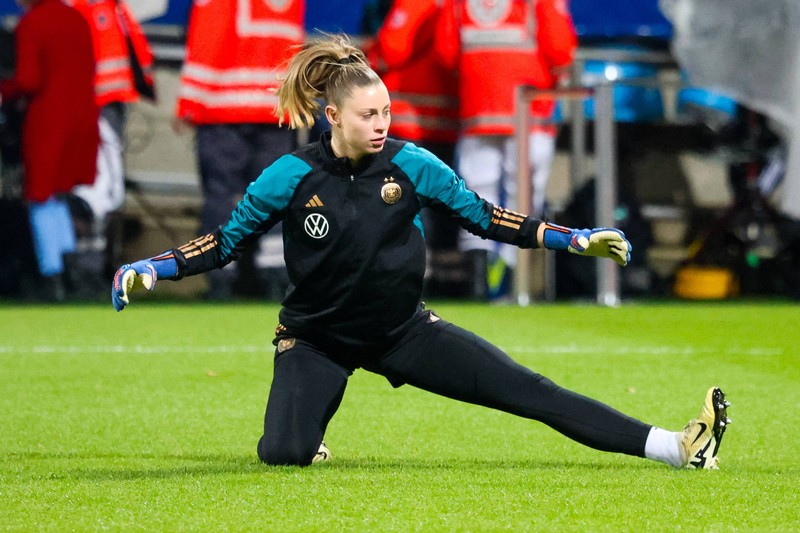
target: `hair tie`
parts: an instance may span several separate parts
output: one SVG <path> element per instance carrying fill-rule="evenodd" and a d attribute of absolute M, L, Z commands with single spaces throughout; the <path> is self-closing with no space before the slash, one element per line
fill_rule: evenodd
<path fill-rule="evenodd" d="M 337 63 L 341 65 L 353 64 L 354 63 L 360 62 L 360 61 L 356 56 L 351 54 L 343 58 L 337 60 Z"/>

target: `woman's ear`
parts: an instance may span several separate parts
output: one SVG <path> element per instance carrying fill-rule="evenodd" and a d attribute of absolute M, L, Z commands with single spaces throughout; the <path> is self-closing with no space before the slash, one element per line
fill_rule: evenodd
<path fill-rule="evenodd" d="M 340 117 L 337 107 L 330 105 L 325 106 L 325 114 L 326 118 L 331 125 L 332 126 L 340 126 Z"/>

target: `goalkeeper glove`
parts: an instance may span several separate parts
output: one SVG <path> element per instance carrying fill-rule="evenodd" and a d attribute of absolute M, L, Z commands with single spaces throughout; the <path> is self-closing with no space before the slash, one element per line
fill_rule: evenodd
<path fill-rule="evenodd" d="M 121 266 L 114 275 L 112 290 L 112 303 L 116 311 L 121 311 L 130 303 L 128 293 L 136 287 L 143 287 L 149 291 L 154 289 L 158 277 L 169 279 L 174 279 L 177 274 L 177 262 L 169 252 L 156 257 Z"/>
<path fill-rule="evenodd" d="M 543 240 L 544 246 L 549 249 L 560 250 L 565 249 L 578 255 L 609 258 L 613 260 L 621 266 L 625 266 L 630 260 L 632 247 L 622 231 L 612 228 L 573 229 L 546 223 Z"/>

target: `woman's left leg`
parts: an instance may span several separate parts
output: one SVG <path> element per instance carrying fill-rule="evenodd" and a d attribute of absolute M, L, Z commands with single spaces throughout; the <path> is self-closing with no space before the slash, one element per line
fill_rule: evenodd
<path fill-rule="evenodd" d="M 395 347 L 370 370 L 385 375 L 395 386 L 404 383 L 450 398 L 493 408 L 544 423 L 573 440 L 596 449 L 644 457 L 645 444 L 652 426 L 630 417 L 602 403 L 560 387 L 550 380 L 517 363 L 501 350 L 473 333 L 440 319 L 431 313 L 420 318 Z"/>

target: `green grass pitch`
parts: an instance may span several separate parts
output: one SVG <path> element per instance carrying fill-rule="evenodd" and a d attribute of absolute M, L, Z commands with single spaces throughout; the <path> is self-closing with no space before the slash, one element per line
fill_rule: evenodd
<path fill-rule="evenodd" d="M 131 308 L 116 314 L 110 306 L 0 307 L 0 531 L 188 530 L 279 531 L 545 531 L 571 530 L 800 531 L 800 428 L 800 306 L 789 304 L 630 304 L 614 309 L 585 305 L 546 305 L 521 308 L 443 303 L 428 305 L 445 317 L 495 342 L 519 361 L 567 387 L 600 400 L 649 423 L 676 430 L 697 414 L 708 386 L 720 385 L 733 405 L 728 413 L 733 420 L 720 450 L 720 471 L 683 471 L 641 459 L 595 451 L 576 444 L 539 423 L 441 398 L 407 387 L 395 390 L 381 377 L 357 370 L 325 438 L 335 457 L 332 462 L 307 468 L 263 466 L 254 455 L 271 377 L 271 337 L 277 318 L 277 305 L 196 305 L 165 302 L 139 294 Z"/>

